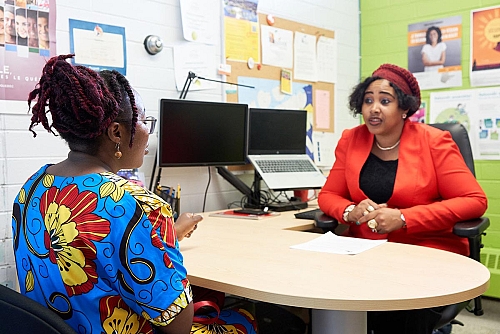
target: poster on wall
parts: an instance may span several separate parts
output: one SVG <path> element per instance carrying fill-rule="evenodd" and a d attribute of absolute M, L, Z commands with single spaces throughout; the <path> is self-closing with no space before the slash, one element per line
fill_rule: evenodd
<path fill-rule="evenodd" d="M 293 31 L 264 25 L 260 25 L 261 33 L 262 57 L 262 64 L 291 69 L 293 66 Z"/>
<path fill-rule="evenodd" d="M 471 45 L 470 82 L 471 86 L 490 86 L 500 84 L 500 6 L 475 10 L 471 11 Z"/>
<path fill-rule="evenodd" d="M 422 90 L 456 87 L 462 86 L 461 46 L 462 46 L 462 20 L 461 16 L 456 16 L 411 24 L 408 27 L 408 70 L 413 73 L 417 79 Z"/>
<path fill-rule="evenodd" d="M 280 90 L 280 80 L 275 80 L 239 76 L 238 79 L 238 84 L 255 87 L 257 89 L 238 89 L 238 99 L 239 103 L 248 104 L 249 108 L 280 109 L 302 109 L 307 111 L 306 140 L 306 153 L 310 156 L 313 161 L 317 162 L 317 145 L 314 145 L 313 130 L 313 114 L 314 110 L 313 103 L 313 90 L 311 84 L 292 82 L 292 88 L 293 94 L 283 94 Z"/>
<path fill-rule="evenodd" d="M 500 87 L 450 91 L 442 92 L 432 92 L 430 95 L 430 123 L 458 123 L 463 124 L 468 131 L 473 153 L 474 159 L 491 160 L 500 160 Z"/>
<path fill-rule="evenodd" d="M 56 54 L 56 7 L 55 0 L 27 0 L 23 1 L 0 1 L 0 16 L 3 20 L 3 33 L 0 37 L 0 100 L 26 101 L 29 93 L 35 86 L 39 79 L 43 67 L 49 58 Z"/>
<path fill-rule="evenodd" d="M 420 106 L 418 110 L 411 116 L 410 117 L 410 121 L 415 122 L 421 123 L 425 123 L 426 121 L 426 109 L 427 111 L 426 102 L 424 101 L 422 101 Z"/>
<path fill-rule="evenodd" d="M 214 45 L 218 40 L 218 21 L 220 10 L 220 1 L 216 0 L 180 0 L 181 17 L 183 34 L 184 39 L 191 42 L 196 42 Z"/>
<path fill-rule="evenodd" d="M 115 70 L 126 76 L 126 49 L 125 28 L 106 24 L 69 19 L 70 46 L 70 50 L 75 56 L 72 60 L 73 64 L 86 66 L 96 71 L 105 70 Z"/>
<path fill-rule="evenodd" d="M 208 80 L 204 80 L 205 77 L 210 78 L 214 76 L 215 62 L 214 57 L 207 57 L 207 55 L 215 54 L 215 47 L 211 45 L 207 45 L 198 43 L 184 43 L 173 46 L 173 52 L 174 68 L 176 87 L 179 92 L 183 91 L 187 89 L 190 91 L 198 90 L 211 89 L 217 86 L 212 81 Z M 196 77 L 190 77 L 194 73 Z"/>
<path fill-rule="evenodd" d="M 224 0 L 223 8 L 224 16 L 224 34 L 225 56 L 227 60 L 248 62 L 249 66 L 260 63 L 260 35 L 258 13 L 257 15 L 258 0 Z"/>

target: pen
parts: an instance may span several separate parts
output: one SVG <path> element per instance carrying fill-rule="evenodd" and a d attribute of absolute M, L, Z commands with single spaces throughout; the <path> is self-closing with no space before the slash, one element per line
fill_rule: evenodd
<path fill-rule="evenodd" d="M 180 184 L 178 184 L 177 187 L 176 198 L 175 207 L 175 211 L 178 213 L 180 213 L 180 201 L 181 191 Z"/>

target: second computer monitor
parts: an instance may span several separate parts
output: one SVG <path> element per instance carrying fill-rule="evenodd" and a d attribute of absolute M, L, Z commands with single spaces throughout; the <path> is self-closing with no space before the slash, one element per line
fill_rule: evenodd
<path fill-rule="evenodd" d="M 246 151 L 247 135 L 248 105 L 244 104 L 162 99 L 160 105 L 159 152 L 159 167 L 188 166 L 213 166 L 242 165 L 246 163 L 245 156 Z"/>
<path fill-rule="evenodd" d="M 306 154 L 306 132 L 307 110 L 301 110 L 269 109 L 257 108 L 249 108 L 249 132 L 248 155 L 275 154 Z"/>

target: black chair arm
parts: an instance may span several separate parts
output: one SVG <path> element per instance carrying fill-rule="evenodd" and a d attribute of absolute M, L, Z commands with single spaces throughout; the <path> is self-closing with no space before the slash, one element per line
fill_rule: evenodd
<path fill-rule="evenodd" d="M 455 318 L 469 303 L 469 301 L 465 301 L 460 303 L 449 305 L 447 305 L 442 312 L 441 317 L 441 318 L 434 328 L 436 330 L 446 325 L 455 319 Z M 463 326 L 462 322 L 460 324 Z"/>
<path fill-rule="evenodd" d="M 473 238 L 482 235 L 486 229 L 490 226 L 490 221 L 488 217 L 482 217 L 478 218 L 469 220 L 456 223 L 453 229 L 453 233 L 458 236 L 468 238 Z"/>
<path fill-rule="evenodd" d="M 319 228 L 320 228 L 324 231 L 333 231 L 336 229 L 339 224 L 337 220 L 321 212 L 315 215 L 314 221 L 314 225 Z"/>

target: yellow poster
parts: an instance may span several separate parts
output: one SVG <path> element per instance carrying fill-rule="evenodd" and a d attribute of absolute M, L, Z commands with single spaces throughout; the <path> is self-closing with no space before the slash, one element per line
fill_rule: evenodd
<path fill-rule="evenodd" d="M 251 57 L 256 64 L 260 63 L 259 23 L 229 17 L 225 17 L 224 21 L 225 37 L 225 55 L 226 59 L 234 61 L 243 61 L 247 62 Z"/>
<path fill-rule="evenodd" d="M 256 64 L 260 64 L 260 34 L 258 14 L 257 15 L 258 0 L 224 0 L 224 29 L 225 59 L 233 61 L 241 61 L 248 62 L 249 66 Z"/>
<path fill-rule="evenodd" d="M 285 94 L 292 95 L 292 71 L 284 69 L 283 70 L 282 68 L 281 73 L 280 91 Z"/>

